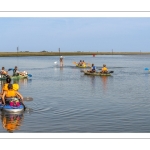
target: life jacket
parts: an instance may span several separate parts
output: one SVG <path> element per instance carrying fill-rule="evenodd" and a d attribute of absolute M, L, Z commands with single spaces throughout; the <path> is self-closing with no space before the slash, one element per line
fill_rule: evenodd
<path fill-rule="evenodd" d="M 7 91 L 8 89 L 8 83 L 5 83 L 3 87 L 3 91 Z"/>
<path fill-rule="evenodd" d="M 82 66 L 85 67 L 86 67 L 86 63 L 84 62 L 82 62 Z"/>
<path fill-rule="evenodd" d="M 19 85 L 16 83 L 14 83 L 13 86 L 13 90 L 17 90 L 15 91 L 19 90 Z M 3 91 L 8 91 L 8 83 L 5 83 L 3 87 Z"/>
<path fill-rule="evenodd" d="M 94 67 L 93 65 L 92 70 L 95 71 L 96 69 L 95 65 Z"/>
<path fill-rule="evenodd" d="M 105 66 L 104 68 L 103 66 L 102 71 L 108 71 L 108 70 Z"/>
<path fill-rule="evenodd" d="M 6 96 L 7 98 L 12 97 L 16 97 L 16 91 L 12 89 L 13 90 L 7 90 Z"/>
<path fill-rule="evenodd" d="M 13 90 L 17 91 L 18 89 L 19 91 L 19 85 L 16 83 L 14 83 L 13 86 Z"/>

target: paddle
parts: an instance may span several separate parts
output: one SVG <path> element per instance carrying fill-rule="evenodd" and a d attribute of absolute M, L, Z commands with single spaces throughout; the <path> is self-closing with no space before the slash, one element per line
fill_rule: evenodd
<path fill-rule="evenodd" d="M 8 71 L 14 70 L 15 69 L 9 68 Z M 30 74 L 26 74 L 30 77 L 32 77 L 32 75 Z"/>
<path fill-rule="evenodd" d="M 114 73 L 114 71 L 108 71 L 108 73 Z"/>
<path fill-rule="evenodd" d="M 78 65 L 76 62 L 72 62 L 73 64 Z"/>
<path fill-rule="evenodd" d="M 24 112 L 26 108 L 26 107 L 23 102 L 20 102 L 20 105 L 21 103 L 24 107 Z"/>
<path fill-rule="evenodd" d="M 91 67 L 91 64 L 90 63 L 86 63 L 87 66 L 90 67 Z M 74 65 L 78 65 L 78 63 L 77 62 L 73 62 Z"/>
<path fill-rule="evenodd" d="M 31 97 L 23 97 L 23 100 L 26 101 L 33 101 L 33 98 Z"/>
<path fill-rule="evenodd" d="M 149 68 L 145 68 L 144 70 L 148 70 L 149 72 Z"/>
<path fill-rule="evenodd" d="M 90 63 L 86 63 L 87 65 L 87 66 L 91 67 L 91 64 Z"/>
<path fill-rule="evenodd" d="M 110 71 L 107 73 L 114 73 L 114 71 Z"/>

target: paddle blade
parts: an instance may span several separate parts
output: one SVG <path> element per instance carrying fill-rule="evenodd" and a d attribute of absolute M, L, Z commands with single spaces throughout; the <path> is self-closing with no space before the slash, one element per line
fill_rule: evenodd
<path fill-rule="evenodd" d="M 32 75 L 30 74 L 26 74 L 30 77 L 32 77 Z"/>
<path fill-rule="evenodd" d="M 109 71 L 109 73 L 114 73 L 114 71 Z"/>
<path fill-rule="evenodd" d="M 91 67 L 91 64 L 90 63 L 86 63 L 87 66 L 90 67 Z"/>
<path fill-rule="evenodd" d="M 7 70 L 10 71 L 14 69 L 10 68 Z"/>
<path fill-rule="evenodd" d="M 23 97 L 23 100 L 26 101 L 33 101 L 33 98 L 31 97 Z"/>
<path fill-rule="evenodd" d="M 74 61 L 73 64 L 77 65 L 76 61 L 75 63 Z"/>
<path fill-rule="evenodd" d="M 145 68 L 145 70 L 149 70 L 149 68 Z"/>

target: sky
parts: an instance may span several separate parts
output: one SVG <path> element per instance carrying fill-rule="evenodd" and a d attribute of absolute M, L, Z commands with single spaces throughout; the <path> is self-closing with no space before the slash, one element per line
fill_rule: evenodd
<path fill-rule="evenodd" d="M 0 17 L 0 52 L 16 52 L 19 46 L 19 51 L 23 51 L 38 52 L 45 50 L 51 52 L 58 52 L 59 48 L 63 52 L 74 52 L 78 51 L 89 52 L 95 51 L 102 52 L 108 52 L 113 50 L 115 52 L 150 52 L 150 17 Z"/>

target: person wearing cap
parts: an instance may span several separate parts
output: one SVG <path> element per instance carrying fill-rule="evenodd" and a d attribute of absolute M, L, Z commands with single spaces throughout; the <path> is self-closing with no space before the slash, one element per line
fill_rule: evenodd
<path fill-rule="evenodd" d="M 106 64 L 103 64 L 103 66 L 100 72 L 101 73 L 108 73 L 108 67 L 107 69 Z"/>
<path fill-rule="evenodd" d="M 93 63 L 90 70 L 88 70 L 86 71 L 92 73 L 96 72 L 96 68 Z"/>
<path fill-rule="evenodd" d="M 60 56 L 60 65 L 62 68 L 63 64 L 63 56 Z"/>

